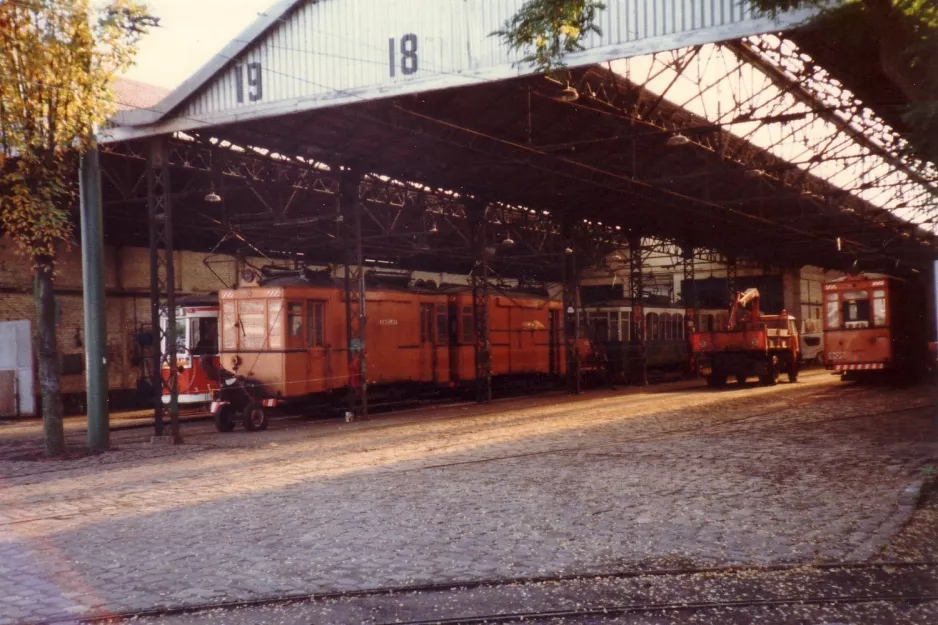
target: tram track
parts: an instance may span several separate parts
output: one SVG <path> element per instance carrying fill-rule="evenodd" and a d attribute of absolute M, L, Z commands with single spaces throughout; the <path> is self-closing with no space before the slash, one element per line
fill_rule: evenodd
<path fill-rule="evenodd" d="M 500 610 L 476 611 L 414 619 L 395 617 L 385 620 L 373 619 L 366 622 L 405 625 L 443 625 L 526 622 L 655 613 L 693 612 L 815 605 L 839 606 L 881 602 L 928 603 L 938 601 L 937 560 L 846 563 L 790 564 L 759 566 L 688 567 L 663 569 L 628 569 L 616 572 L 522 577 L 433 583 L 317 593 L 288 593 L 267 597 L 162 607 L 79 618 L 74 616 L 46 620 L 30 625 L 59 625 L 78 622 L 84 625 L 155 624 L 168 617 L 196 616 L 203 613 L 236 613 L 240 611 L 303 607 L 312 608 L 364 604 L 367 609 L 380 612 L 391 605 L 410 605 L 406 599 L 417 599 L 417 605 L 445 606 L 444 595 L 482 593 L 469 598 L 472 605 L 481 597 L 502 599 L 533 594 L 539 602 L 558 589 L 555 606 L 542 609 L 518 609 L 507 606 Z M 784 587 L 785 576 L 795 576 L 816 586 L 852 578 L 868 574 L 869 585 L 879 587 L 836 592 L 773 596 L 772 583 Z M 584 587 L 618 583 L 632 584 L 622 593 L 639 598 L 627 601 L 621 595 L 614 600 L 590 601 Z M 707 588 L 697 594 L 712 595 L 724 583 L 726 592 L 753 595 L 738 598 L 704 599 L 679 586 L 706 582 Z M 688 596 L 651 599 L 657 588 L 672 588 L 677 586 Z M 295 622 L 319 623 L 324 621 L 303 619 Z M 456 601 L 448 610 L 460 610 Z M 579 605 L 563 606 L 571 602 Z"/>

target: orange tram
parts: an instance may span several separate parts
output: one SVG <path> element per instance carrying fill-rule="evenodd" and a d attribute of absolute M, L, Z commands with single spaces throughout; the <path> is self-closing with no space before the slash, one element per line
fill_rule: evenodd
<path fill-rule="evenodd" d="M 825 360 L 827 369 L 840 373 L 844 379 L 855 379 L 866 376 L 882 376 L 891 375 L 903 381 L 916 379 L 929 369 L 929 355 L 927 309 L 922 286 L 914 281 L 900 279 L 881 274 L 861 274 L 846 276 L 823 284 L 825 314 L 824 327 Z"/>
<path fill-rule="evenodd" d="M 271 279 L 265 285 L 226 290 L 219 292 L 221 389 L 211 407 L 219 431 L 231 431 L 239 420 L 247 430 L 266 429 L 269 409 L 277 407 L 312 408 L 337 404 L 357 378 L 349 370 L 345 291 L 341 281 L 325 276 L 319 281 L 304 277 Z M 369 397 L 379 401 L 411 398 L 430 393 L 476 387 L 475 351 L 476 337 L 471 290 L 464 286 L 422 289 L 379 282 L 366 288 L 367 333 L 365 354 Z M 565 373 L 561 303 L 543 294 L 518 291 L 496 291 L 488 299 L 492 383 L 540 384 Z"/>

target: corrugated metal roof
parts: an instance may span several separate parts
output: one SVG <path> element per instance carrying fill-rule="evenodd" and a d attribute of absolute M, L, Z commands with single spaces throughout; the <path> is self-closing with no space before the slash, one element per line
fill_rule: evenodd
<path fill-rule="evenodd" d="M 522 7 L 524 0 L 436 0 L 430 5 L 424 0 L 285 0 L 276 5 L 157 106 L 158 112 L 133 111 L 119 116 L 116 124 L 130 127 L 174 121 L 172 128 L 153 129 L 145 134 L 181 130 L 285 114 L 336 105 L 491 81 L 530 73 L 532 68 L 519 64 L 522 54 L 508 49 L 493 33 Z M 592 34 L 583 42 L 585 50 L 568 56 L 571 67 L 782 29 L 804 21 L 813 11 L 789 13 L 776 20 L 755 16 L 735 0 L 610 0 L 599 16 L 602 35 Z M 141 132 L 127 129 L 122 135 L 132 136 Z M 118 129 L 113 138 L 123 138 Z"/>

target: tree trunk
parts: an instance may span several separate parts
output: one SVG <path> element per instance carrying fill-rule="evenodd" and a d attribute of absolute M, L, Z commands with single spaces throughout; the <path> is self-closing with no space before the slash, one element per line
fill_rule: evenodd
<path fill-rule="evenodd" d="M 60 366 L 56 334 L 56 306 L 53 289 L 53 280 L 54 258 L 47 256 L 35 257 L 35 270 L 34 293 L 36 303 L 37 331 L 38 379 L 40 389 L 45 441 L 46 454 L 51 457 L 62 456 L 65 452 L 65 446 L 60 389 Z"/>

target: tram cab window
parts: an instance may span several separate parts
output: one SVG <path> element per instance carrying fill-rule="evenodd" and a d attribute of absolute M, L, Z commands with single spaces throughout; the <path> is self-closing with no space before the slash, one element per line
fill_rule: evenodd
<path fill-rule="evenodd" d="M 857 291 L 843 293 L 841 311 L 843 320 L 843 324 L 846 329 L 853 329 L 868 328 L 870 325 L 870 302 L 868 292 L 864 291 Z"/>
<path fill-rule="evenodd" d="M 189 344 L 193 355 L 210 355 L 218 353 L 218 318 L 204 317 L 202 318 L 195 318 L 190 320 L 189 337 Z"/>
<path fill-rule="evenodd" d="M 837 329 L 841 327 L 840 318 L 839 298 L 838 293 L 827 293 L 826 300 L 826 327 L 829 329 Z"/>
<path fill-rule="evenodd" d="M 876 290 L 873 294 L 873 326 L 882 327 L 886 326 L 886 294 L 884 290 Z"/>

